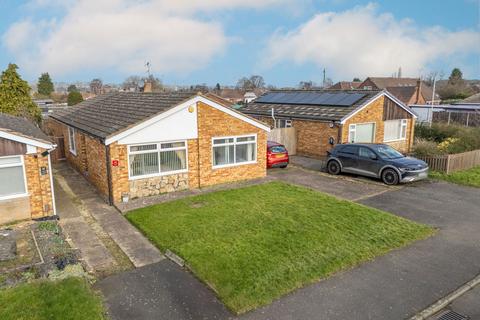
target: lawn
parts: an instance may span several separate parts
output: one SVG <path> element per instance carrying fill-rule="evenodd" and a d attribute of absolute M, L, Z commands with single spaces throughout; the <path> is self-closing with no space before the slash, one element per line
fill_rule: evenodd
<path fill-rule="evenodd" d="M 87 320 L 104 319 L 104 312 L 100 298 L 91 289 L 86 281 L 80 278 L 70 278 L 60 281 L 50 281 L 44 280 L 20 285 L 12 288 L 0 290 L 0 319 L 5 320 L 53 320 L 57 319 L 66 320 Z"/>
<path fill-rule="evenodd" d="M 448 174 L 437 172 L 430 172 L 430 177 L 443 180 L 450 182 L 468 186 L 479 187 L 480 189 L 480 166 L 468 170 L 460 171 Z"/>
<path fill-rule="evenodd" d="M 241 313 L 270 302 L 288 292 L 370 259 L 434 233 L 430 228 L 375 209 L 339 199 L 305 188 L 277 182 L 200 195 L 132 211 L 127 214 L 128 219 L 162 250 L 169 249 L 182 257 L 197 276 L 212 287 L 225 304 L 234 312 Z"/>

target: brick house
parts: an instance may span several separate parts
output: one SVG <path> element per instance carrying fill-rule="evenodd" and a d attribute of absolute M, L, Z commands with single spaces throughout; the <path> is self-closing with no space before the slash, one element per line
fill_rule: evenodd
<path fill-rule="evenodd" d="M 66 160 L 92 183 L 110 204 L 116 204 L 129 199 L 241 180 L 266 176 L 266 137 L 269 127 L 257 120 L 231 109 L 223 99 L 206 95 L 187 93 L 144 93 L 120 92 L 105 94 L 83 102 L 71 108 L 53 114 L 46 127 L 50 134 L 59 137 L 64 137 Z"/>
<path fill-rule="evenodd" d="M 386 143 L 403 152 L 410 152 L 413 141 L 414 127 L 416 116 L 412 110 L 388 92 L 384 90 L 276 90 L 266 94 L 239 110 L 266 123 L 275 128 L 292 127 L 296 128 L 296 147 L 297 154 L 311 157 L 321 158 L 326 156 L 326 152 L 332 148 L 336 143 L 363 142 Z"/>
<path fill-rule="evenodd" d="M 32 123 L 25 119 L 0 113 L 0 224 L 21 220 L 48 216 L 56 214 L 55 209 L 53 185 L 50 160 L 50 152 L 56 147 L 43 132 Z"/>
<path fill-rule="evenodd" d="M 386 90 L 398 99 L 408 106 L 414 104 L 433 104 L 438 104 L 441 100 L 437 93 L 432 101 L 433 93 L 433 88 L 428 85 L 423 81 L 417 78 L 407 78 L 385 77 L 369 77 L 359 84 L 357 88 L 365 90 Z"/>

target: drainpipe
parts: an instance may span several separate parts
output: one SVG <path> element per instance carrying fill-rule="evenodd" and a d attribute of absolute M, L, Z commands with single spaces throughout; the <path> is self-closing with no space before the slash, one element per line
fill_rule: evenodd
<path fill-rule="evenodd" d="M 113 205 L 114 204 L 112 190 L 112 176 L 110 164 L 111 162 L 110 151 L 110 147 L 109 145 L 105 145 L 106 157 L 106 168 L 107 172 L 108 190 L 108 203 L 109 205 Z"/>
<path fill-rule="evenodd" d="M 273 120 L 273 127 L 276 128 L 276 120 L 274 114 L 274 108 L 272 108 L 271 111 L 271 116 Z"/>

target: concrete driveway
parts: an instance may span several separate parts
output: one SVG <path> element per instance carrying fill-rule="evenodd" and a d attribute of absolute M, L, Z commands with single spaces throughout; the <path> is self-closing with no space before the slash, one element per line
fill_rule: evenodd
<path fill-rule="evenodd" d="M 410 317 L 471 279 L 480 272 L 480 190 L 441 182 L 424 182 L 392 188 L 373 182 L 346 178 L 333 178 L 297 168 L 271 172 L 275 178 L 304 185 L 342 197 L 355 200 L 363 204 L 385 210 L 406 218 L 436 226 L 439 230 L 436 235 L 405 248 L 393 251 L 388 254 L 317 283 L 295 291 L 267 306 L 243 315 L 237 319 L 404 319 Z M 112 281 L 108 278 L 99 283 L 98 287 L 104 294 L 114 319 L 134 319 L 150 310 L 156 319 L 171 319 L 172 310 L 183 310 L 176 319 L 225 319 L 234 317 L 218 306 L 218 302 L 212 292 L 202 289 L 198 297 L 194 294 L 185 295 L 177 294 L 178 288 L 184 287 L 188 290 L 197 290 L 197 285 L 182 284 L 182 279 L 173 284 L 160 276 L 165 265 L 157 264 L 147 268 L 137 269 L 135 274 L 125 273 L 115 276 L 118 281 Z M 148 283 L 155 283 L 164 289 L 154 291 L 151 286 L 131 286 L 132 290 L 125 289 L 124 282 L 136 278 L 152 279 Z M 193 307 L 200 304 L 202 308 Z M 143 299 L 135 299 L 139 295 Z"/>

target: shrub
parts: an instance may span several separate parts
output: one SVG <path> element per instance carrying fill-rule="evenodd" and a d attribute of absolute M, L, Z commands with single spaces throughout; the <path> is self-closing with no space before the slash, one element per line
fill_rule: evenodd
<path fill-rule="evenodd" d="M 419 125 L 416 126 L 415 131 L 416 145 L 414 147 L 414 152 L 418 155 L 425 155 L 424 152 L 433 152 L 429 155 L 435 155 L 441 153 L 455 154 L 473 150 L 480 149 L 480 128 L 476 128 L 459 126 L 436 123 L 431 126 Z M 429 144 L 424 141 L 434 142 L 433 143 L 438 146 L 438 150 L 434 152 L 433 144 Z"/>
<path fill-rule="evenodd" d="M 443 152 L 438 148 L 438 144 L 436 142 L 424 139 L 416 139 L 415 143 L 413 147 L 413 151 L 416 156 L 430 156 L 443 154 Z"/>

